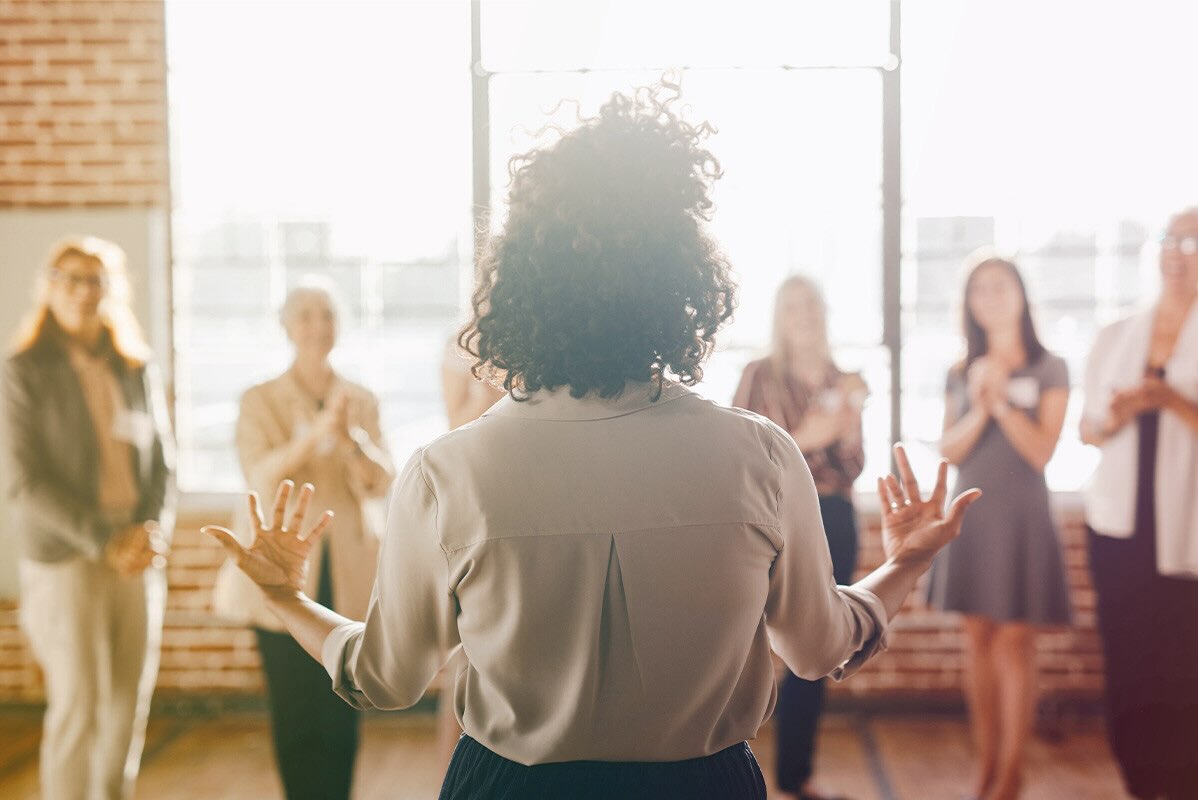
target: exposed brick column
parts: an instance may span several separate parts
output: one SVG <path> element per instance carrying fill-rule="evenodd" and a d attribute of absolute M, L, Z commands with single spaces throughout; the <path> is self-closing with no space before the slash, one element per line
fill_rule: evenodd
<path fill-rule="evenodd" d="M 164 10 L 161 0 L 0 0 L 0 207 L 166 207 L 168 182 Z"/>

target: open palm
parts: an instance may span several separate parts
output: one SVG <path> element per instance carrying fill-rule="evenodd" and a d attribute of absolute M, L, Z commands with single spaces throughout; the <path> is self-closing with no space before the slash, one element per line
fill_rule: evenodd
<path fill-rule="evenodd" d="M 264 523 L 257 493 L 249 492 L 248 499 L 251 524 L 254 529 L 254 537 L 249 547 L 243 546 L 232 532 L 220 526 L 205 526 L 201 531 L 212 536 L 223 546 L 240 569 L 262 589 L 274 592 L 302 592 L 306 583 L 309 554 L 333 517 L 333 511 L 325 511 L 317 522 L 307 531 L 302 531 L 302 524 L 315 490 L 312 484 L 304 484 L 289 516 L 286 509 L 295 484 L 287 479 L 281 483 L 277 492 L 270 526 Z"/>
<path fill-rule="evenodd" d="M 937 481 L 929 500 L 924 501 L 902 444 L 896 444 L 894 450 L 901 481 L 892 474 L 877 480 L 881 512 L 883 545 L 888 559 L 920 558 L 929 559 L 959 534 L 966 508 L 981 497 L 981 491 L 975 488 L 960 494 L 945 511 L 947 492 L 947 461 L 939 462 Z"/>

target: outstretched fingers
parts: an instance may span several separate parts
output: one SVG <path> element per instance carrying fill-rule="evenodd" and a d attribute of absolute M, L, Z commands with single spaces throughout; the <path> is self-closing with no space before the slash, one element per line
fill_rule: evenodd
<path fill-rule="evenodd" d="M 250 491 L 247 495 L 247 502 L 251 524 L 252 525 L 256 536 L 261 534 L 265 527 L 262 515 L 261 508 L 260 497 L 256 491 Z"/>
<path fill-rule="evenodd" d="M 288 525 L 282 529 L 285 531 L 291 531 L 298 534 L 301 529 L 303 521 L 307 513 L 310 503 L 315 491 L 315 487 L 310 483 L 304 483 L 299 492 L 298 500 L 293 510 Z"/>
<path fill-rule="evenodd" d="M 904 446 L 900 443 L 896 443 L 893 449 L 895 460 L 907 499 L 911 502 L 919 502 L 922 497 L 917 480 L 909 462 Z"/>
<path fill-rule="evenodd" d="M 294 486 L 293 480 L 288 479 L 281 482 L 277 491 L 274 506 L 271 526 L 269 530 L 278 531 L 283 530 L 287 504 Z"/>
<path fill-rule="evenodd" d="M 942 458 L 938 464 L 937 478 L 935 486 L 929 501 L 937 511 L 943 510 L 947 495 L 948 462 Z"/>
<path fill-rule="evenodd" d="M 955 530 L 959 529 L 964 517 L 966 511 L 970 505 L 978 500 L 983 494 L 980 489 L 973 488 L 957 496 L 953 501 L 946 516 L 946 524 Z"/>
<path fill-rule="evenodd" d="M 244 549 L 233 533 L 224 527 L 218 526 L 205 526 L 200 529 L 202 533 L 210 536 L 215 539 L 234 559 L 239 559 L 244 552 Z"/>
<path fill-rule="evenodd" d="M 321 516 L 314 526 L 309 531 L 299 533 L 298 538 L 300 541 L 311 542 L 315 543 L 326 530 L 334 517 L 334 512 L 331 510 L 326 510 Z"/>

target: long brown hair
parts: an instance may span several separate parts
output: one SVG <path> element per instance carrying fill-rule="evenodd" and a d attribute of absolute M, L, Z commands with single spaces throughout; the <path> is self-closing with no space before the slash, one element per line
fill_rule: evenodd
<path fill-rule="evenodd" d="M 95 261 L 102 267 L 108 286 L 99 308 L 99 315 L 116 353 L 130 368 L 144 365 L 149 356 L 150 350 L 130 306 L 131 291 L 127 273 L 125 253 L 116 243 L 93 236 L 77 236 L 62 240 L 53 247 L 38 280 L 34 306 L 20 325 L 12 342 L 11 352 L 17 354 L 34 348 L 58 327 L 49 306 L 50 281 L 54 271 L 69 257 L 79 257 Z"/>
<path fill-rule="evenodd" d="M 969 295 L 978 274 L 983 268 L 998 267 L 1007 272 L 1014 280 L 1022 297 L 1023 305 L 1020 322 L 1021 339 L 1028 365 L 1034 364 L 1047 351 L 1037 335 L 1025 283 L 1017 266 L 1012 260 L 997 255 L 990 248 L 984 248 L 971 255 L 966 261 L 968 271 L 964 286 L 962 307 L 963 331 L 966 343 L 966 355 L 960 366 L 962 372 L 966 372 L 975 360 L 985 355 L 989 348 L 986 332 L 977 321 L 969 304 Z"/>

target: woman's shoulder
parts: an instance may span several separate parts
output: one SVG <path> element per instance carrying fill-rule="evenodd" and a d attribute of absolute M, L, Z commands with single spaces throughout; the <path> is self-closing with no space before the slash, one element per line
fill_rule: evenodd
<path fill-rule="evenodd" d="M 837 386 L 844 391 L 851 393 L 868 392 L 868 385 L 861 372 L 846 372 L 838 369 L 836 379 Z"/>
<path fill-rule="evenodd" d="M 1109 343 L 1125 336 L 1138 325 L 1149 324 L 1153 311 L 1141 309 L 1113 321 L 1099 328 L 1094 339 L 1094 351 L 1100 346 L 1104 347 Z"/>
<path fill-rule="evenodd" d="M 949 365 L 946 374 L 946 380 L 948 387 L 952 387 L 965 384 L 966 380 L 966 360 L 963 358 Z"/>
<path fill-rule="evenodd" d="M 1055 375 L 1063 372 L 1067 372 L 1067 363 L 1065 359 L 1059 355 L 1049 350 L 1045 349 L 1036 361 L 1032 364 L 1028 366 L 1028 371 L 1038 374 L 1050 374 Z"/>
<path fill-rule="evenodd" d="M 691 397 L 694 408 L 702 409 L 698 415 L 689 415 L 690 423 L 706 431 L 706 435 L 713 440 L 718 440 L 726 453 L 745 452 L 745 448 L 772 455 L 777 462 L 776 454 L 792 449 L 798 452 L 792 437 L 775 421 L 761 413 L 735 405 L 727 406 L 695 395 Z"/>
<path fill-rule="evenodd" d="M 273 405 L 284 401 L 294 393 L 289 386 L 290 381 L 286 373 L 252 385 L 243 391 L 241 401 L 243 408 L 248 404 Z"/>
<path fill-rule="evenodd" d="M 744 367 L 742 371 L 743 378 L 755 378 L 767 373 L 770 360 L 768 356 L 750 360 Z"/>

